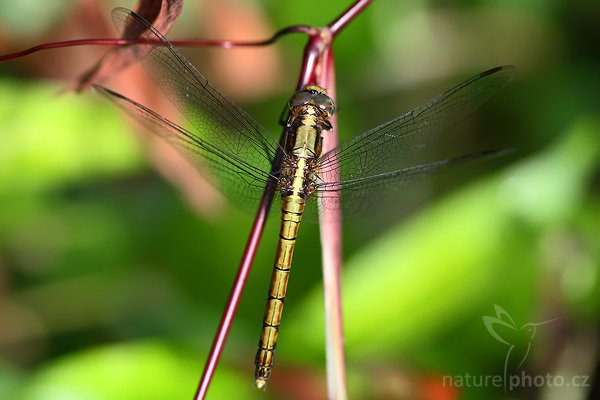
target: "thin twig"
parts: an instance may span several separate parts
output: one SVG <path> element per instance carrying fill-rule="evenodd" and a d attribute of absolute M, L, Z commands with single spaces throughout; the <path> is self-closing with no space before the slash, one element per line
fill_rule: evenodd
<path fill-rule="evenodd" d="M 336 37 L 341 31 L 344 28 L 358 16 L 367 6 L 371 4 L 373 0 L 357 0 L 357 1 L 332 22 L 326 26 L 331 33 L 332 37 Z"/>
<path fill-rule="evenodd" d="M 282 29 L 269 38 L 263 40 L 251 41 L 211 40 L 174 40 L 170 41 L 173 45 L 183 47 L 216 47 L 225 49 L 237 47 L 254 47 L 270 45 L 285 35 L 293 33 L 310 33 L 315 29 L 301 24 Z M 0 56 L 0 62 L 12 60 L 26 56 L 40 51 L 52 49 L 86 45 L 111 46 L 125 46 L 149 42 L 142 40 L 134 40 L 103 38 L 98 38 L 94 39 L 82 39 L 54 42 L 37 45 L 25 50 Z"/>
<path fill-rule="evenodd" d="M 342 307 L 341 279 L 342 257 L 342 239 L 340 205 L 340 197 L 328 199 L 327 207 L 321 207 L 319 212 L 322 255 L 325 319 L 326 353 L 328 399 L 333 400 L 347 400 L 347 394 Z M 335 71 L 332 44 L 333 39 L 370 4 L 372 0 L 357 0 L 354 4 L 332 22 L 318 32 L 309 36 L 309 42 L 305 48 L 301 73 L 298 85 L 299 89 L 310 83 L 315 83 L 328 90 L 328 95 L 335 100 L 336 96 L 335 83 Z M 337 113 L 332 118 L 333 131 L 324 137 L 323 154 L 338 145 Z M 327 181 L 335 182 L 339 181 L 339 172 L 323 173 L 322 178 Z"/>
<path fill-rule="evenodd" d="M 319 211 L 324 293 L 327 380 L 328 398 L 332 400 L 343 400 L 347 399 L 343 326 L 341 296 L 341 282 L 342 248 L 340 205 L 339 199 L 328 198 L 328 207 L 321 207 Z M 335 101 L 336 96 L 333 51 L 331 44 L 332 38 L 327 28 L 323 28 L 315 35 L 311 36 L 304 52 L 303 67 L 299 87 L 314 83 L 326 89 L 329 96 Z M 325 153 L 337 146 L 338 142 L 337 119 L 337 113 L 330 118 L 334 129 L 324 136 L 323 152 Z M 340 180 L 337 172 L 322 172 L 322 180 L 335 182 Z"/>
<path fill-rule="evenodd" d="M 260 203 L 239 268 L 223 314 L 201 377 L 195 396 L 195 400 L 200 400 L 204 399 L 208 391 L 210 383 L 224 347 L 230 329 L 244 288 L 261 238 L 268 214 L 274 195 L 274 185 L 269 185 L 266 190 Z"/>
<path fill-rule="evenodd" d="M 321 236 L 325 321 L 327 378 L 329 399 L 342 400 L 347 399 L 344 341 L 342 309 L 341 277 L 342 267 L 342 234 L 339 193 L 337 198 L 331 197 L 327 199 L 327 207 L 320 207 L 320 232 Z M 328 47 L 322 58 L 322 71 L 320 83 L 328 88 L 329 97 L 336 98 L 334 61 L 332 48 Z M 335 113 L 331 120 L 334 129 L 325 136 L 322 152 L 326 153 L 338 145 L 337 117 Z M 323 174 L 323 179 L 332 182 L 340 181 L 339 171 L 332 171 Z"/>

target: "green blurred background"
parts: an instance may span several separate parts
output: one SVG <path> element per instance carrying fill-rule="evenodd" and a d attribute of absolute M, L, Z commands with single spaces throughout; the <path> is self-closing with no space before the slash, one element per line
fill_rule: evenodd
<path fill-rule="evenodd" d="M 596 1 L 523 0 L 377 1 L 347 28 L 335 43 L 340 136 L 348 138 L 404 112 L 478 72 L 497 65 L 516 64 L 520 71 L 515 81 L 460 128 L 430 148 L 425 156 L 431 160 L 485 148 L 508 147 L 517 150 L 506 158 L 463 168 L 410 187 L 384 211 L 344 223 L 344 306 L 350 399 L 598 399 L 594 376 L 597 370 L 600 305 L 599 100 L 600 86 L 600 4 Z M 226 202 L 166 147 L 141 132 L 104 99 L 90 93 L 78 95 L 60 92 L 100 58 L 107 49 L 89 46 L 47 51 L 0 65 L 0 399 L 191 399 L 243 250 L 252 218 Z M 319 227 L 304 223 L 299 237 L 272 382 L 266 393 L 253 390 L 253 364 L 277 235 L 277 217 L 270 220 L 208 399 L 326 399 Z M 201 71 L 275 134 L 280 110 L 296 84 L 305 38 L 293 35 L 266 49 L 222 50 L 193 49 L 186 52 Z M 258 39 L 291 24 L 324 25 L 349 5 L 350 1 L 188 1 L 169 38 Z M 0 53 L 4 54 L 49 41 L 112 36 L 110 8 L 133 5 L 131 1 L 24 0 L 0 3 Z M 107 84 L 169 115 L 170 111 L 150 79 L 135 69 Z M 477 380 L 459 386 L 461 378 L 503 375 L 509 345 L 513 344 L 508 373 L 562 377 L 565 384 L 521 384 L 509 391 Z M 504 320 L 503 343 L 485 327 L 485 316 Z M 588 377 L 586 386 L 568 384 L 573 376 Z M 534 337 L 526 324 L 557 319 L 537 327 Z"/>

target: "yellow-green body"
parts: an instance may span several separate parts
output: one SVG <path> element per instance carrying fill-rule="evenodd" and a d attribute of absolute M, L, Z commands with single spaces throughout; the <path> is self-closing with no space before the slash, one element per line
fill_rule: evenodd
<path fill-rule="evenodd" d="M 282 209 L 280 233 L 266 307 L 256 360 L 255 383 L 258 388 L 264 388 L 271 373 L 278 334 L 297 234 L 306 200 L 314 187 L 317 166 L 315 160 L 320 156 L 322 140 L 320 131 L 331 128 L 327 120 L 330 114 L 325 113 L 313 104 L 303 104 L 302 107 L 290 107 L 290 118 L 288 122 L 289 133 L 287 138 L 286 149 L 287 156 L 283 159 L 279 187 L 282 197 Z M 315 86 L 311 86 L 304 89 L 324 94 L 324 90 Z"/>

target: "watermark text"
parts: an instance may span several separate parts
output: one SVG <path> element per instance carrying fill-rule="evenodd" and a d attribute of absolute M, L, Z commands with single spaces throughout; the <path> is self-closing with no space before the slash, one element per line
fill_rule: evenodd
<path fill-rule="evenodd" d="M 531 375 L 522 370 L 519 374 L 513 374 L 505 377 L 502 375 L 486 375 L 468 374 L 451 376 L 447 374 L 443 376 L 443 387 L 468 388 L 494 387 L 499 388 L 504 387 L 510 391 L 520 388 L 562 387 L 590 387 L 589 376 L 583 375 L 575 375 L 571 376 L 555 375 L 548 373 L 544 375 Z"/>

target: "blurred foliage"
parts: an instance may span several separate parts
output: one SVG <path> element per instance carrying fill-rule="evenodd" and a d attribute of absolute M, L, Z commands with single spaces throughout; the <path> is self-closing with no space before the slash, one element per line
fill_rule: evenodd
<path fill-rule="evenodd" d="M 502 160 L 463 168 L 409 188 L 401 199 L 367 219 L 348 220 L 345 236 L 344 307 L 351 399 L 478 399 L 505 398 L 502 387 L 443 387 L 443 376 L 502 375 L 507 349 L 486 331 L 481 317 L 494 315 L 494 304 L 505 308 L 517 325 L 559 318 L 539 328 L 524 369 L 527 373 L 591 375 L 597 359 L 600 306 L 600 204 L 599 200 L 600 122 L 596 99 L 600 89 L 597 21 L 600 5 L 591 1 L 376 1 L 335 42 L 341 136 L 351 136 L 398 115 L 477 72 L 496 65 L 515 63 L 521 72 L 517 79 L 457 132 L 430 150 L 427 157 L 442 157 L 490 147 L 511 147 L 517 151 Z M 251 218 L 230 206 L 213 216 L 197 216 L 184 197 L 152 171 L 130 126 L 112 105 L 94 95 L 59 95 L 75 66 L 81 71 L 97 60 L 76 58 L 77 49 L 69 49 L 59 61 L 48 52 L 0 65 L 0 399 L 191 399 L 248 235 Z M 297 247 L 272 384 L 266 394 L 252 390 L 253 363 L 277 234 L 277 217 L 271 217 L 209 398 L 220 399 L 325 399 L 323 316 L 318 227 L 303 224 Z M 229 21 L 200 18 L 222 3 L 244 6 L 272 32 L 289 24 L 326 24 L 351 2 L 270 1 L 244 2 L 187 1 L 172 37 L 199 37 L 198 24 L 219 27 Z M 55 32 L 64 20 L 74 24 L 80 2 L 29 1 L 17 7 L 0 6 L 0 48 L 5 53 L 47 41 L 91 37 L 80 27 L 71 34 Z M 295 85 L 304 39 L 295 35 L 276 44 L 282 67 L 271 92 L 228 93 L 275 133 L 282 105 Z M 518 388 L 510 398 L 585 398 L 587 388 Z M 222 52 L 233 65 L 243 51 L 203 50 L 193 60 L 217 82 L 236 80 L 213 69 L 215 53 Z M 26 6 L 43 4 L 45 12 L 33 13 Z M 97 5 L 108 16 L 109 4 Z M 269 76 L 256 76 L 256 87 Z"/>

